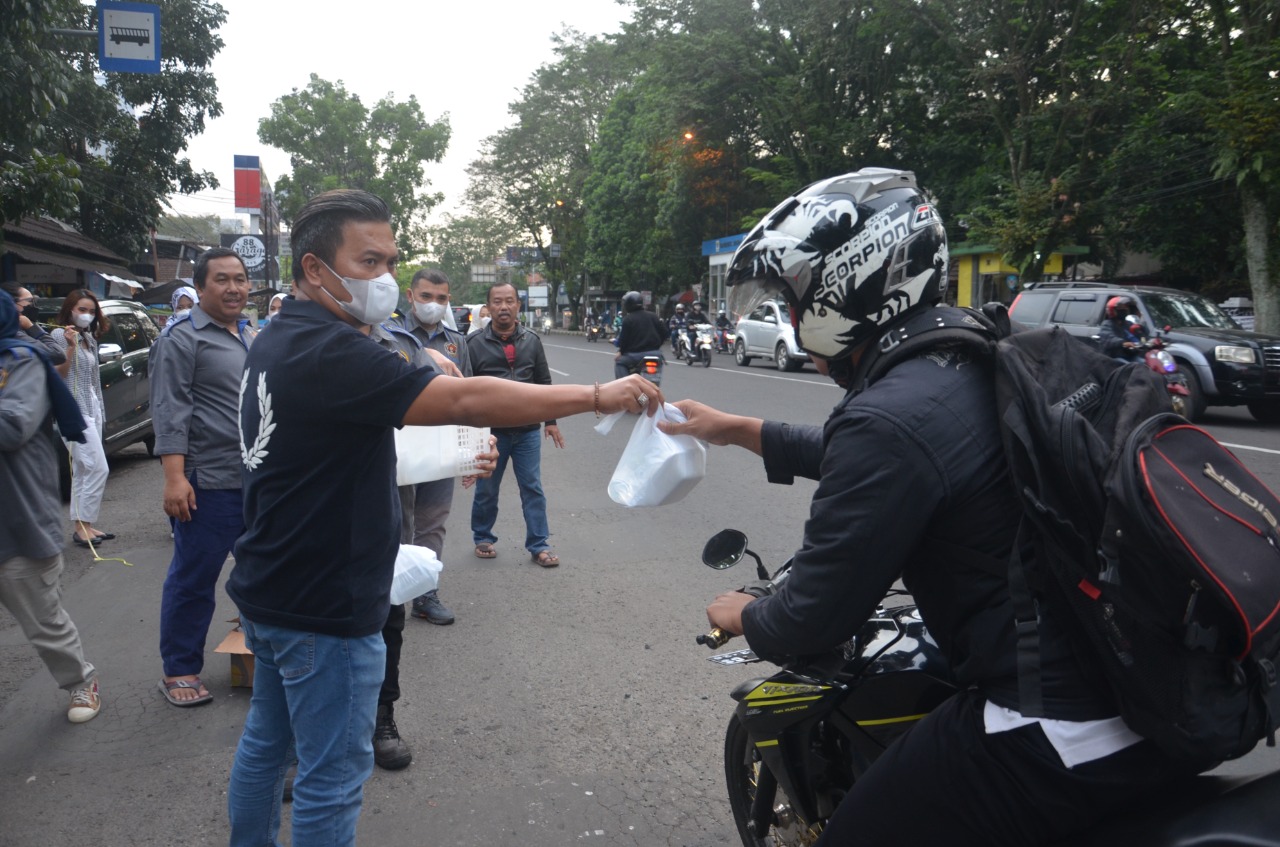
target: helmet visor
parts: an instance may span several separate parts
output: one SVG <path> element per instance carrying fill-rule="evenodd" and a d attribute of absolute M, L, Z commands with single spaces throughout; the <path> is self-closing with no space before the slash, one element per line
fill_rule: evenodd
<path fill-rule="evenodd" d="M 784 291 L 787 287 L 785 282 L 780 279 L 755 278 L 732 285 L 728 293 L 728 307 L 731 313 L 740 318 L 748 315 L 765 302 L 777 299 L 784 299 Z"/>

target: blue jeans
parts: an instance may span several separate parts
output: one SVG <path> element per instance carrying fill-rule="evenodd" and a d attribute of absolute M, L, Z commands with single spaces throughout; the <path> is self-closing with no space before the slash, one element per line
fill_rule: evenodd
<path fill-rule="evenodd" d="M 380 632 L 357 639 L 323 635 L 252 622 L 240 616 L 247 646 L 254 652 L 255 666 L 252 699 L 231 772 L 228 799 L 232 847 L 275 847 L 278 842 L 284 774 L 291 762 L 290 747 L 296 745 L 298 769 L 294 787 L 292 839 L 293 847 L 347 847 L 355 844 L 355 832 L 362 801 L 363 786 L 374 766 L 372 741 L 379 689 L 384 675 L 385 647 Z"/>
<path fill-rule="evenodd" d="M 526 527 L 526 548 L 533 556 L 549 548 L 549 529 L 546 514 L 546 499 L 540 483 L 540 457 L 542 433 L 541 428 L 523 432 L 496 432 L 498 459 L 493 476 L 477 480 L 471 519 L 474 544 L 495 543 L 498 539 L 492 532 L 498 513 L 499 488 L 509 460 L 514 466 L 516 479 L 519 487 L 523 514 Z"/>
<path fill-rule="evenodd" d="M 244 530 L 242 489 L 213 490 L 200 488 L 193 473 L 189 479 L 196 495 L 197 508 L 191 511 L 191 521 L 173 521 L 174 552 L 162 590 L 160 614 L 160 651 L 165 676 L 199 674 L 203 668 L 205 644 L 216 603 L 216 585 L 223 566 L 236 540 Z"/>

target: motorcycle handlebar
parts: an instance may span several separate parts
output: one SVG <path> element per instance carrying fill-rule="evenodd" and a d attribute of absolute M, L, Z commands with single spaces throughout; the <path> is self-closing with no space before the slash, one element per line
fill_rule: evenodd
<path fill-rule="evenodd" d="M 696 643 L 705 645 L 710 649 L 716 649 L 728 642 L 734 636 L 731 634 L 717 627 L 712 629 L 708 634 L 697 636 Z"/>

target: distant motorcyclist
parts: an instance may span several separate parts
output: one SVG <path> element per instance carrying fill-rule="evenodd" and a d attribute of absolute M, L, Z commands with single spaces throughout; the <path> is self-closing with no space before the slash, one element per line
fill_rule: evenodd
<path fill-rule="evenodd" d="M 1146 340 L 1146 333 L 1137 317 L 1138 307 L 1134 299 L 1126 295 L 1117 295 L 1108 300 L 1104 319 L 1099 328 L 1098 338 L 1100 351 L 1122 362 L 1139 361 L 1143 355 L 1141 349 Z"/>
<path fill-rule="evenodd" d="M 630 367 L 641 361 L 648 355 L 661 355 L 660 350 L 666 331 L 661 320 L 654 313 L 643 309 L 643 297 L 637 291 L 631 291 L 624 295 L 622 303 L 626 315 L 623 319 L 617 339 L 619 351 L 615 358 L 615 377 L 627 376 Z"/>
<path fill-rule="evenodd" d="M 690 350 L 696 349 L 697 341 L 695 327 L 700 324 L 710 324 L 710 320 L 705 311 L 705 305 L 700 301 L 695 301 L 687 317 L 687 325 L 686 330 Z"/>
<path fill-rule="evenodd" d="M 674 354 L 679 356 L 680 352 L 680 346 L 679 337 L 685 334 L 688 324 L 684 303 L 677 303 L 674 309 L 674 313 L 668 321 L 668 326 L 670 333 L 670 338 Z"/>

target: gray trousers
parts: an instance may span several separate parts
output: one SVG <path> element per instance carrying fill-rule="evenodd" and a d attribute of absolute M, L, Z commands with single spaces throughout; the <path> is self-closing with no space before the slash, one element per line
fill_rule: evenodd
<path fill-rule="evenodd" d="M 446 523 L 450 513 L 455 481 L 453 477 L 421 483 L 414 485 L 413 523 L 413 544 L 429 548 L 443 561 L 442 551 L 446 532 Z"/>
<path fill-rule="evenodd" d="M 62 555 L 58 554 L 52 557 L 37 559 L 20 556 L 0 562 L 0 601 L 15 618 L 28 641 L 36 650 L 61 689 L 70 690 L 83 686 L 96 676 L 95 668 L 85 659 L 78 630 L 61 604 L 60 576 L 63 570 Z"/>

